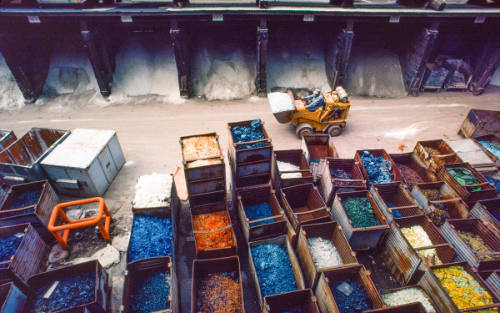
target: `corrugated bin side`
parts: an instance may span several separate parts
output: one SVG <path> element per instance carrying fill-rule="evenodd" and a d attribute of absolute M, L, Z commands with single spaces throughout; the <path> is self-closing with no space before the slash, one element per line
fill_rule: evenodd
<path fill-rule="evenodd" d="M 27 298 L 24 292 L 21 291 L 15 284 L 11 283 L 0 285 L 0 313 L 9 313 L 22 312 L 24 306 Z"/>
<path fill-rule="evenodd" d="M 333 217 L 342 227 L 342 229 L 352 248 L 354 251 L 363 250 L 368 250 L 376 247 L 389 228 L 386 220 L 369 191 L 356 191 L 354 192 L 337 193 L 334 200 L 331 212 Z M 342 204 L 343 199 L 352 198 L 354 197 L 361 197 L 368 198 L 371 204 L 374 214 L 379 221 L 380 225 L 363 228 L 354 228 L 351 221 L 347 215 Z"/>
<path fill-rule="evenodd" d="M 375 201 L 386 218 L 388 223 L 392 222 L 393 218 L 393 211 L 398 210 L 402 217 L 405 217 L 419 215 L 424 215 L 424 212 L 413 197 L 410 192 L 406 187 L 406 186 L 399 182 L 388 184 L 372 185 L 370 191 Z"/>
<path fill-rule="evenodd" d="M 259 280 L 253 260 L 251 248 L 260 244 L 268 244 L 268 243 L 280 245 L 286 248 L 297 285 L 297 290 L 305 289 L 305 285 L 303 275 L 297 258 L 294 252 L 290 241 L 288 237 L 283 235 L 278 237 L 265 239 L 248 243 L 248 252 L 250 268 L 252 276 L 253 277 L 257 293 L 259 300 L 260 309 L 264 311 L 264 299 L 263 299 L 260 287 Z"/>
<path fill-rule="evenodd" d="M 460 260 L 466 261 L 478 271 L 500 269 L 500 234 L 493 232 L 486 226 L 484 222 L 478 219 L 473 218 L 469 219 L 448 219 L 441 229 L 443 236 L 452 244 L 453 244 L 458 254 Z M 483 241 L 492 251 L 492 259 L 486 260 L 481 259 L 473 249 L 459 236 L 458 231 L 468 232 L 480 237 Z"/>
<path fill-rule="evenodd" d="M 287 233 L 286 224 L 287 223 L 286 218 L 273 189 L 268 185 L 260 186 L 241 188 L 237 190 L 237 203 L 238 211 L 243 233 L 247 242 L 278 236 Z M 272 212 L 272 216 L 255 220 L 249 220 L 245 212 L 245 207 L 258 204 L 268 202 Z M 272 222 L 260 225 L 255 223 L 272 220 Z"/>
<path fill-rule="evenodd" d="M 335 194 L 340 191 L 345 191 L 362 190 L 367 189 L 367 183 L 365 178 L 364 178 L 358 163 L 353 159 L 342 159 L 326 158 L 326 166 L 322 167 L 322 171 L 319 176 L 319 187 L 327 205 L 331 207 Z M 338 178 L 331 174 L 334 170 L 341 170 L 351 175 L 351 179 Z"/>
<path fill-rule="evenodd" d="M 322 271 L 327 271 L 335 268 L 358 263 L 356 256 L 349 244 L 344 234 L 340 225 L 334 221 L 302 226 L 300 231 L 296 250 L 299 261 L 302 267 L 306 286 L 314 289 Z M 316 237 L 320 237 L 331 242 L 336 248 L 343 262 L 343 264 L 337 266 L 324 268 L 318 268 L 315 264 L 309 247 L 308 240 L 310 238 L 314 238 Z"/>
<path fill-rule="evenodd" d="M 379 293 L 370 277 L 370 273 L 366 270 L 364 266 L 359 264 L 354 264 L 352 265 L 323 272 L 322 272 L 315 290 L 315 294 L 318 300 L 318 304 L 322 313 L 323 312 L 340 313 L 329 285 L 331 282 L 349 279 L 355 279 L 360 283 L 372 302 L 373 309 L 383 308 L 384 304 Z"/>
<path fill-rule="evenodd" d="M 0 130 L 0 152 L 2 151 L 10 145 L 18 139 L 12 130 Z"/>
<path fill-rule="evenodd" d="M 242 282 L 239 258 L 238 256 L 231 256 L 231 257 L 207 259 L 202 260 L 198 259 L 194 260 L 192 266 L 192 277 L 191 300 L 191 312 L 194 313 L 202 312 L 198 305 L 198 292 L 200 280 L 203 275 L 215 273 L 232 272 L 236 272 L 238 283 L 240 289 L 241 309 L 240 313 L 245 313 L 245 311 Z"/>
<path fill-rule="evenodd" d="M 297 232 L 302 225 L 323 222 L 331 221 L 331 215 L 318 190 L 313 184 L 302 184 L 280 189 L 280 193 L 281 201 L 284 207 L 286 213 L 292 225 Z"/>
<path fill-rule="evenodd" d="M 493 199 L 481 200 L 476 203 L 470 212 L 470 217 L 474 217 L 480 219 L 485 222 L 487 222 L 495 228 L 497 232 L 500 232 L 500 222 L 493 214 L 498 216 L 500 219 L 500 198 L 495 198 Z"/>

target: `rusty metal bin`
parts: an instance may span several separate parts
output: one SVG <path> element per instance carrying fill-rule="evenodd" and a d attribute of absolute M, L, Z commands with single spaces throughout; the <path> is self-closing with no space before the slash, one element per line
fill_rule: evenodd
<path fill-rule="evenodd" d="M 0 227 L 0 240 L 4 240 L 5 238 L 19 234 L 24 235 L 14 254 L 7 260 L 0 262 L 0 285 L 12 281 L 20 287 L 23 291 L 27 292 L 28 288 L 27 282 L 30 277 L 41 272 L 45 271 L 47 259 L 49 254 L 50 248 L 41 238 L 31 224 L 23 224 L 5 227 Z"/>
<path fill-rule="evenodd" d="M 414 302 L 412 303 L 408 303 L 408 304 L 390 307 L 378 309 L 364 311 L 364 313 L 428 313 L 420 302 Z"/>
<path fill-rule="evenodd" d="M 368 311 L 364 312 L 386 312 L 385 310 L 393 309 L 397 311 L 387 311 L 390 312 L 409 312 L 407 313 L 419 312 L 428 313 L 424 306 L 419 302 L 412 302 L 414 303 L 403 304 L 405 305 L 390 306 L 386 303 L 388 307 L 387 309 L 383 309 Z M 405 286 L 405 287 L 383 290 L 381 292 L 382 299 L 384 299 L 384 295 L 400 291 L 407 289 L 414 289 L 412 288 L 419 289 L 427 298 L 427 299 L 436 311 L 438 313 L 437 306 L 434 302 L 432 298 L 427 294 L 423 288 L 418 285 L 418 283 L 414 285 Z M 414 310 L 406 310 L 411 307 Z M 417 303 L 421 309 L 416 307 Z M 400 310 L 403 309 L 405 310 Z"/>
<path fill-rule="evenodd" d="M 427 169 L 425 165 L 413 151 L 408 153 L 390 154 L 390 156 L 395 163 L 403 179 L 403 182 L 411 188 L 417 183 L 421 183 L 436 182 L 438 179 L 434 173 Z M 407 168 L 411 169 L 417 174 L 421 181 L 415 181 L 416 178 L 407 174 Z"/>
<path fill-rule="evenodd" d="M 471 109 L 468 114 L 461 126 L 459 132 L 467 138 L 472 137 L 476 137 L 484 135 L 493 134 L 500 136 L 500 111 L 486 110 L 475 109 Z"/>
<path fill-rule="evenodd" d="M 481 200 L 476 203 L 470 212 L 470 217 L 477 218 L 483 221 L 488 223 L 495 228 L 497 232 L 500 232 L 500 198 L 495 198 L 493 199 Z"/>
<path fill-rule="evenodd" d="M 500 269 L 500 235 L 487 227 L 483 221 L 475 218 L 468 219 L 449 219 L 443 226 L 441 230 L 444 237 L 452 244 L 453 244 L 458 254 L 460 260 L 466 261 L 478 271 L 490 270 L 495 269 Z M 480 237 L 483 241 L 492 251 L 491 259 L 487 260 L 482 259 L 458 234 L 459 231 L 468 232 Z"/>
<path fill-rule="evenodd" d="M 231 170 L 232 183 L 232 189 L 236 189 L 251 186 L 269 184 L 272 180 L 272 167 L 271 160 L 263 160 L 259 161 L 247 163 L 243 165 L 245 167 L 244 171 L 248 170 L 252 173 L 254 169 L 258 174 L 251 174 L 243 176 L 237 176 L 235 170 Z M 230 158 L 229 162 L 231 168 L 234 168 L 233 162 Z"/>
<path fill-rule="evenodd" d="M 300 231 L 296 250 L 298 258 L 302 268 L 306 285 L 307 286 L 314 289 L 320 276 L 321 272 L 330 270 L 333 268 L 340 267 L 352 264 L 357 264 L 356 254 L 351 248 L 344 234 L 340 225 L 334 221 L 302 226 Z M 315 265 L 314 260 L 309 247 L 308 238 L 320 237 L 331 242 L 336 248 L 343 262 L 344 263 L 333 267 L 319 268 Z"/>
<path fill-rule="evenodd" d="M 334 197 L 337 192 L 363 190 L 367 189 L 367 183 L 362 173 L 358 163 L 353 159 L 344 159 L 326 158 L 326 166 L 322 167 L 322 171 L 319 176 L 319 187 L 327 205 L 331 207 Z M 350 179 L 335 177 L 335 171 L 339 170 L 344 171 L 352 177 Z"/>
<path fill-rule="evenodd" d="M 224 159 L 221 148 L 220 149 L 219 136 L 215 133 L 207 133 L 198 135 L 184 136 L 180 138 L 180 142 L 183 160 L 186 182 L 209 179 L 218 179 L 225 178 L 225 168 Z M 207 140 L 214 140 L 215 151 L 200 151 L 200 155 L 195 155 L 188 153 L 191 151 L 186 151 L 187 140 L 195 139 L 198 138 L 204 138 Z"/>
<path fill-rule="evenodd" d="M 333 217 L 342 227 L 342 229 L 352 248 L 354 251 L 363 250 L 369 250 L 375 248 L 383 237 L 389 228 L 389 226 L 384 216 L 369 191 L 356 191 L 354 192 L 337 193 L 334 200 L 331 213 Z M 368 198 L 372 206 L 372 208 L 376 217 L 379 221 L 380 225 L 364 228 L 354 228 L 351 221 L 347 215 L 342 204 L 342 200 L 349 198 L 353 198 L 355 197 L 361 197 Z"/>
<path fill-rule="evenodd" d="M 433 183 L 428 183 L 416 184 L 413 188 L 411 192 L 412 195 L 419 204 L 423 207 L 424 211 L 428 216 L 432 216 L 433 212 L 437 209 L 446 211 L 451 218 L 463 218 L 467 217 L 469 213 L 469 209 L 467 205 L 453 189 L 445 182 L 440 181 Z M 436 225 L 440 225 L 445 221 L 440 219 L 438 220 L 433 219 Z"/>
<path fill-rule="evenodd" d="M 200 309 L 199 293 L 201 280 L 207 275 L 221 273 L 229 273 L 234 272 L 234 277 L 236 277 L 236 282 L 239 286 L 239 295 L 241 303 L 241 308 L 239 312 L 245 313 L 244 296 L 239 258 L 238 256 L 231 256 L 231 257 L 207 259 L 201 260 L 199 259 L 193 260 L 192 271 L 191 306 L 191 313 L 205 312 Z"/>
<path fill-rule="evenodd" d="M 498 147 L 500 147 L 500 134 L 496 135 L 490 134 L 491 135 L 486 135 L 477 137 L 472 139 L 479 145 L 479 146 L 489 157 L 492 161 L 498 165 L 500 165 L 500 159 L 496 156 L 490 151 L 485 148 L 480 142 L 481 141 L 488 141 L 494 144 Z"/>
<path fill-rule="evenodd" d="M 420 159 L 424 163 L 427 168 L 435 173 L 439 170 L 439 168 L 445 164 L 454 163 L 459 163 L 463 162 L 449 146 L 443 139 L 437 139 L 439 140 L 418 141 L 413 151 Z"/>
<path fill-rule="evenodd" d="M 164 307 L 159 311 L 164 312 L 172 312 L 176 313 L 180 311 L 178 309 L 177 293 L 177 284 L 173 267 L 170 257 L 156 257 L 139 260 L 128 264 L 125 274 L 125 278 L 123 290 L 123 295 L 121 312 L 126 313 L 133 313 L 132 307 L 132 301 L 134 301 L 133 295 L 135 282 L 140 278 L 142 278 L 146 275 L 153 272 L 159 272 L 168 273 L 169 277 L 170 292 L 168 298 L 168 307 Z"/>
<path fill-rule="evenodd" d="M 443 181 L 447 182 L 468 205 L 473 205 L 476 201 L 485 199 L 494 198 L 497 194 L 497 190 L 487 181 L 485 177 L 475 170 L 470 164 L 466 163 L 457 163 L 453 164 L 446 164 L 440 169 L 438 174 Z M 474 185 L 469 185 L 465 186 L 460 184 L 447 170 L 453 168 L 463 168 L 469 171 L 476 177 L 480 184 Z M 477 191 L 470 190 L 473 187 L 480 187 L 481 189 Z"/>
<path fill-rule="evenodd" d="M 237 242 L 228 208 L 226 200 L 223 202 L 201 205 L 195 207 L 191 207 L 191 222 L 193 226 L 193 232 L 195 240 L 196 258 L 217 258 L 235 255 L 237 255 Z M 199 234 L 218 233 L 222 232 L 229 229 L 231 233 L 232 241 L 233 245 L 229 247 L 220 248 L 216 248 L 198 249 L 198 240 L 196 235 L 199 231 L 194 228 L 194 217 L 203 214 L 220 214 L 228 217 L 231 224 L 230 224 L 223 228 L 205 232 L 206 231 L 200 231 Z"/>
<path fill-rule="evenodd" d="M 21 291 L 15 284 L 11 283 L 0 285 L 0 313 L 7 313 L 22 312 L 24 306 L 27 298 L 24 292 Z"/>
<path fill-rule="evenodd" d="M 307 224 L 331 221 L 331 215 L 318 190 L 313 184 L 302 184 L 280 189 L 280 193 L 281 201 L 284 207 L 286 213 L 294 229 L 298 232 L 301 226 Z"/>
<path fill-rule="evenodd" d="M 312 172 L 305 157 L 305 153 L 299 149 L 293 149 L 291 150 L 280 150 L 274 151 L 275 166 L 272 168 L 273 172 L 272 176 L 274 180 L 274 185 L 277 188 L 283 187 L 282 188 L 300 184 L 311 183 L 313 182 Z M 278 164 L 278 161 L 289 163 L 296 166 L 300 169 L 296 171 L 280 171 Z"/>
<path fill-rule="evenodd" d="M 396 183 L 373 185 L 370 190 L 370 191 L 375 201 L 384 215 L 388 223 L 391 223 L 394 218 L 413 216 L 418 215 L 424 215 L 424 212 L 413 197 L 408 189 L 404 185 L 399 182 L 394 182 Z M 397 215 L 396 217 L 392 216 L 395 210 Z"/>
<path fill-rule="evenodd" d="M 70 134 L 70 131 L 45 128 L 32 128 L 0 153 L 0 175 L 3 180 L 11 184 L 47 179 L 47 177 L 40 164 L 41 161 L 60 143 Z"/>
<path fill-rule="evenodd" d="M 48 243 L 51 243 L 55 240 L 51 233 L 46 229 L 53 209 L 58 204 L 59 199 L 56 193 L 48 181 L 39 181 L 30 183 L 15 185 L 10 188 L 6 197 L 0 207 L 0 227 L 5 226 L 27 223 L 31 223 L 43 239 Z M 40 196 L 35 204 L 24 207 L 19 207 L 18 201 L 23 201 L 24 195 L 29 192 L 40 192 Z"/>
<path fill-rule="evenodd" d="M 297 290 L 277 295 L 267 296 L 264 300 L 264 304 L 263 313 L 275 313 L 290 312 L 291 309 L 301 308 L 300 312 L 315 313 L 320 313 L 316 298 L 313 293 L 311 289 L 306 289 L 304 290 Z"/>
<path fill-rule="evenodd" d="M 308 163 L 315 162 L 319 162 L 319 160 L 327 158 L 338 158 L 339 156 L 337 151 L 334 145 L 332 137 L 327 134 L 311 134 L 313 135 L 302 136 L 301 147 L 305 154 L 305 157 Z"/>
<path fill-rule="evenodd" d="M 442 263 L 446 263 L 453 262 L 456 257 L 456 253 L 453 248 L 453 246 L 448 243 L 435 226 L 427 217 L 422 215 L 403 218 L 396 220 L 387 237 L 386 244 L 386 248 L 399 271 L 399 275 L 396 276 L 402 285 L 406 285 L 416 283 L 427 269 L 438 262 L 434 259 L 427 259 L 419 254 L 419 252 L 432 249 L 435 249 L 436 255 Z M 424 229 L 433 245 L 418 248 L 414 248 L 409 241 L 404 235 L 400 228 L 412 227 L 418 225 Z"/>
<path fill-rule="evenodd" d="M 23 312 L 34 312 L 30 309 L 38 290 L 43 294 L 48 289 L 40 290 L 38 289 L 49 286 L 49 288 L 57 281 L 73 275 L 77 273 L 89 272 L 95 279 L 95 287 L 93 293 L 93 298 L 91 302 L 75 307 L 63 307 L 59 312 L 78 312 L 101 313 L 105 313 L 110 312 L 111 288 L 108 275 L 97 260 L 90 261 L 74 265 L 65 266 L 60 268 L 32 276 L 28 281 L 30 288 L 25 308 Z"/>
<path fill-rule="evenodd" d="M 322 272 L 315 290 L 315 292 L 321 312 L 340 313 L 329 285 L 335 281 L 341 281 L 347 279 L 353 279 L 362 285 L 364 290 L 371 300 L 373 309 L 383 308 L 384 304 L 373 282 L 370 277 L 370 274 L 363 265 L 355 264 L 348 266 Z"/>
<path fill-rule="evenodd" d="M 486 284 L 495 295 L 496 297 L 500 299 L 500 269 L 495 269 L 497 270 L 489 271 L 484 271 L 478 272 L 478 273 L 485 282 Z"/>
<path fill-rule="evenodd" d="M 465 262 L 455 262 L 446 264 L 433 266 L 425 273 L 419 283 L 419 284 L 433 300 L 440 312 L 447 313 L 454 313 L 473 312 L 480 309 L 495 308 L 500 307 L 500 301 L 490 289 L 481 277 Z M 465 310 L 460 310 L 448 294 L 433 271 L 433 269 L 450 267 L 451 266 L 461 266 L 492 296 L 494 304 L 488 306 L 484 306 L 476 308 L 472 307 Z"/>
<path fill-rule="evenodd" d="M 384 158 L 391 164 L 393 177 L 393 182 L 400 181 L 400 183 L 403 179 L 395 163 L 390 156 L 385 150 L 381 149 L 366 149 L 364 150 L 356 150 L 354 158 L 357 163 L 358 163 L 364 177 L 368 182 L 370 186 L 371 184 L 368 174 L 364 165 L 361 159 L 361 155 L 364 151 L 368 151 L 369 152 L 375 157 L 382 157 Z"/>
<path fill-rule="evenodd" d="M 0 152 L 2 151 L 10 145 L 17 140 L 17 138 L 13 131 L 9 130 L 1 130 L 0 128 Z"/>
<path fill-rule="evenodd" d="M 228 123 L 229 138 L 229 145 L 228 152 L 230 161 L 232 161 L 233 171 L 242 163 L 252 162 L 264 160 L 271 160 L 273 156 L 272 154 L 273 148 L 270 137 L 265 129 L 263 121 L 259 120 L 261 125 L 260 128 L 265 138 L 254 142 L 244 142 L 236 143 L 233 138 L 232 129 L 236 126 L 250 126 L 252 120 L 243 121 Z M 259 142 L 264 142 L 266 146 L 254 148 L 238 149 L 240 146 L 254 143 Z"/>
<path fill-rule="evenodd" d="M 297 288 L 298 290 L 305 289 L 305 285 L 302 272 L 297 258 L 294 252 L 290 241 L 288 237 L 284 235 L 276 237 L 265 239 L 248 243 L 248 252 L 251 274 L 253 278 L 259 300 L 260 309 L 264 311 L 264 299 L 262 295 L 258 277 L 252 255 L 252 247 L 262 244 L 276 244 L 281 246 L 285 248 L 287 252 L 294 275 L 296 282 Z"/>
<path fill-rule="evenodd" d="M 273 189 L 268 185 L 260 186 L 241 188 L 237 190 L 237 203 L 238 211 L 243 233 L 247 242 L 278 236 L 287 233 L 286 218 Z M 272 216 L 255 220 L 249 220 L 245 212 L 245 207 L 263 203 L 268 202 L 272 212 Z M 271 221 L 265 224 L 257 224 L 264 221 Z"/>

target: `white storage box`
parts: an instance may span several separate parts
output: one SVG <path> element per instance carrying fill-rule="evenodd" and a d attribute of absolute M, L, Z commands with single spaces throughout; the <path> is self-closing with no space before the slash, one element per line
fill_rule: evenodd
<path fill-rule="evenodd" d="M 58 145 L 41 163 L 42 167 L 46 172 L 49 178 L 53 183 L 58 193 L 74 196 L 83 197 L 99 196 L 103 195 L 125 162 L 124 156 L 115 131 L 109 130 L 75 129 L 62 144 Z"/>

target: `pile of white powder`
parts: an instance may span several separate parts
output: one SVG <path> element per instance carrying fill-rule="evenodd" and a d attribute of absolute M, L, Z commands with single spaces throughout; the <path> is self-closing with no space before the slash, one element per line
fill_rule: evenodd
<path fill-rule="evenodd" d="M 154 174 L 141 176 L 138 181 L 135 188 L 136 191 L 135 198 L 132 203 L 134 208 L 143 208 L 166 207 L 170 205 L 172 182 L 172 176 L 168 174 L 164 174 L 152 173 Z"/>
<path fill-rule="evenodd" d="M 291 171 L 300 171 L 300 167 L 296 165 L 287 162 L 277 161 L 277 165 L 280 172 Z M 299 178 L 303 177 L 301 172 L 296 172 L 298 173 L 284 173 L 279 176 L 283 179 L 295 178 Z"/>
<path fill-rule="evenodd" d="M 308 238 L 308 244 L 312 257 L 317 269 L 335 266 L 343 264 L 342 259 L 338 251 L 331 241 L 325 239 L 320 237 Z"/>

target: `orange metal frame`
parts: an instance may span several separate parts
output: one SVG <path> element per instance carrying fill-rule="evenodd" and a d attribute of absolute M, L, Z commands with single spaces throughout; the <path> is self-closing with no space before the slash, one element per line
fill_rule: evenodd
<path fill-rule="evenodd" d="M 67 249 L 67 244 L 70 230 L 75 229 L 97 225 L 103 238 L 108 241 L 110 240 L 110 236 L 109 236 L 111 217 L 103 198 L 95 197 L 96 198 L 91 198 L 63 203 L 56 205 L 53 210 L 48 225 L 48 229 L 63 248 Z M 70 220 L 67 216 L 64 209 L 71 206 L 91 203 L 94 202 L 99 202 L 99 208 L 96 216 L 77 220 Z M 55 224 L 59 216 L 66 224 L 55 226 Z M 101 221 L 105 218 L 104 225 Z M 64 235 L 59 234 L 62 230 Z"/>

